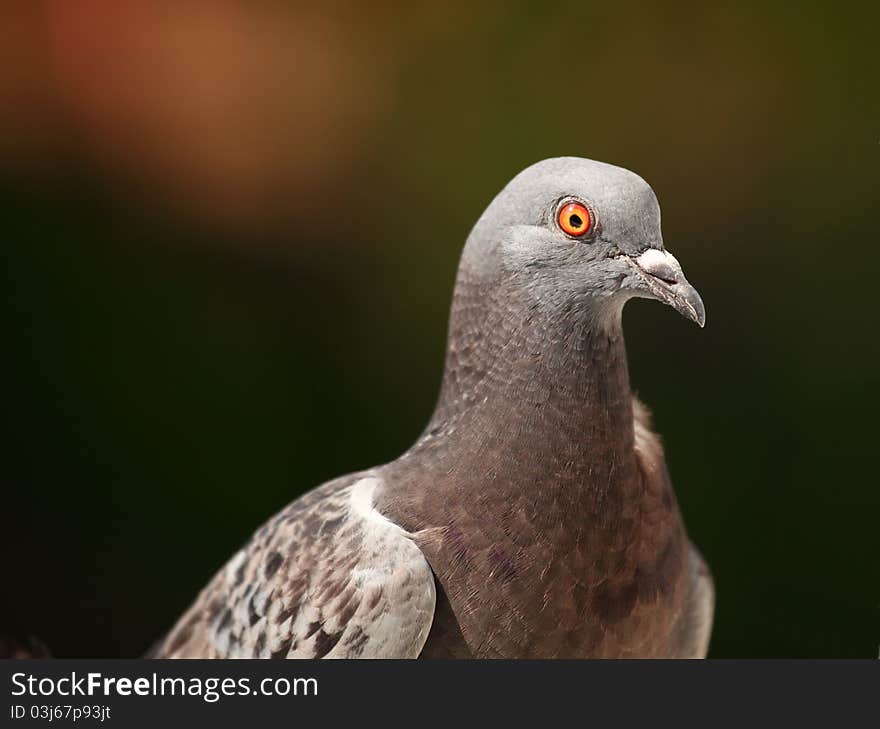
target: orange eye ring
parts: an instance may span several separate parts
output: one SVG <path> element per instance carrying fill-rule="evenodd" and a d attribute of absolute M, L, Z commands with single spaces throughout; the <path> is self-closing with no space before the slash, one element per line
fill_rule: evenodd
<path fill-rule="evenodd" d="M 558 214 L 557 221 L 560 228 L 568 235 L 574 237 L 583 237 L 593 229 L 593 218 L 590 211 L 584 204 L 577 202 L 571 202 L 564 205 L 560 210 Z"/>

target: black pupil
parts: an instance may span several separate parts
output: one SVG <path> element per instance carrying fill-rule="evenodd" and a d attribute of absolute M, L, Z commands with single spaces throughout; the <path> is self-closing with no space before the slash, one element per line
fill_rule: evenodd
<path fill-rule="evenodd" d="M 572 214 L 569 219 L 570 225 L 575 228 L 579 228 L 582 226 L 583 222 L 580 216 L 576 214 Z"/>

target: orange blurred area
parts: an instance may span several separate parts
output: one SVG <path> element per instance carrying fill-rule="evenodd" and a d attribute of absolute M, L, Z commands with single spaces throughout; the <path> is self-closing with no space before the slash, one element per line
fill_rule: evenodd
<path fill-rule="evenodd" d="M 94 0 L 74 3 L 59 1 L 4 6 L 2 24 L 11 41 L 4 44 L 3 98 L 11 101 L 12 113 L 4 116 L 4 143 L 7 159 L 27 150 L 45 164 L 60 148 L 88 157 L 124 184 L 131 184 L 182 213 L 233 225 L 254 225 L 260 218 L 293 215 L 309 219 L 308 211 L 336 189 L 346 187 L 347 169 L 374 133 L 389 86 L 374 64 L 364 64 L 357 36 L 354 10 L 342 17 L 319 11 L 288 11 L 280 7 L 232 2 L 188 3 Z"/>

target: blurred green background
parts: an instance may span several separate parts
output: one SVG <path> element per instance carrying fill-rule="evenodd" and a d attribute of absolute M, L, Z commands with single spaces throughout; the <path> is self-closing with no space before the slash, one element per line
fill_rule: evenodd
<path fill-rule="evenodd" d="M 4 4 L 0 14 L 0 212 L 4 241 L 2 320 L 8 370 L 2 516 L 3 571 L 0 634 L 38 634 L 59 657 L 135 657 L 169 627 L 211 575 L 270 513 L 327 478 L 392 459 L 413 441 L 431 412 L 441 371 L 447 310 L 460 247 L 478 214 L 514 173 L 540 158 L 571 153 L 630 167 L 651 182 L 664 210 L 664 237 L 707 302 L 708 326 L 702 332 L 661 305 L 631 303 L 626 322 L 633 385 L 654 411 L 689 529 L 715 571 L 718 602 L 711 656 L 722 657 L 876 657 L 880 640 L 880 494 L 877 475 L 878 347 L 876 310 L 880 135 L 876 4 L 747 2 L 725 7 L 616 3 L 349 3 L 321 11 L 284 4 L 49 1 Z"/>

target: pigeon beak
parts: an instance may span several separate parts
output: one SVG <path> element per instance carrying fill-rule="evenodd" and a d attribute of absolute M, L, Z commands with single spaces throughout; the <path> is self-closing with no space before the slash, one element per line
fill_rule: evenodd
<path fill-rule="evenodd" d="M 664 250 L 649 249 L 639 255 L 627 259 L 644 281 L 651 296 L 671 306 L 682 315 L 702 327 L 705 325 L 705 310 L 703 302 L 698 292 L 685 278 L 679 263 L 673 255 Z"/>

